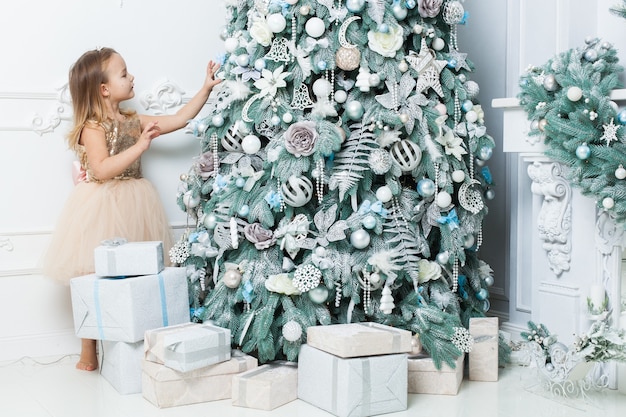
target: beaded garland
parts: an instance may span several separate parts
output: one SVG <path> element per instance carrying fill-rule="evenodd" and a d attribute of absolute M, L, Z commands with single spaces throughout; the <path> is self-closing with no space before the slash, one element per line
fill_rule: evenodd
<path fill-rule="evenodd" d="M 609 212 L 618 222 L 626 224 L 626 150 L 626 110 L 619 111 L 617 104 L 611 100 L 610 94 L 619 84 L 619 74 L 624 70 L 618 63 L 617 52 L 611 44 L 597 39 L 587 39 L 584 46 L 566 51 L 554 57 L 541 67 L 530 67 L 520 79 L 521 90 L 518 97 L 531 122 L 529 134 L 542 136 L 547 148 L 544 154 L 570 168 L 566 174 L 572 185 L 581 189 L 582 193 L 595 199 L 599 207 Z"/>

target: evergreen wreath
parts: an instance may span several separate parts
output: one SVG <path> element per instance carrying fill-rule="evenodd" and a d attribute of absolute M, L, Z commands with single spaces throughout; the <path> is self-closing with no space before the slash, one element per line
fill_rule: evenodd
<path fill-rule="evenodd" d="M 617 53 L 612 44 L 595 38 L 586 40 L 584 46 L 563 52 L 552 58 L 541 67 L 530 67 L 520 79 L 521 92 L 517 95 L 531 123 L 529 135 L 542 137 L 547 148 L 545 152 L 547 156 L 569 168 L 566 175 L 571 184 L 581 189 L 583 194 L 595 199 L 599 207 L 610 213 L 617 222 L 626 224 L 626 125 L 626 110 L 619 111 L 617 104 L 610 97 L 611 91 L 619 86 L 619 76 L 623 69 L 618 63 Z"/>

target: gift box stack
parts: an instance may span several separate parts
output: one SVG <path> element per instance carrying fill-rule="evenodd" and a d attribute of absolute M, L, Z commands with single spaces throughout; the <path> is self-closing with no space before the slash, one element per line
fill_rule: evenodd
<path fill-rule="evenodd" d="M 145 354 L 142 367 L 142 396 L 156 406 L 163 408 L 231 398 L 233 378 L 237 375 L 258 367 L 257 359 L 236 350 L 231 350 L 231 335 L 229 330 L 206 323 L 188 323 L 146 331 L 144 346 Z"/>
<path fill-rule="evenodd" d="M 300 352 L 298 366 L 298 398 L 340 417 L 347 416 L 369 416 L 407 410 L 408 387 L 407 352 L 412 352 L 411 332 L 375 323 L 353 323 L 311 327 L 307 328 L 307 344 L 303 345 Z"/>
<path fill-rule="evenodd" d="M 187 281 L 185 268 L 164 268 L 162 242 L 140 242 L 126 243 L 122 238 L 104 242 L 94 252 L 96 273 L 72 279 L 70 285 L 75 332 L 78 338 L 102 340 L 100 373 L 122 394 L 141 393 L 141 365 L 144 353 L 143 342 L 145 331 L 166 326 L 190 322 Z"/>

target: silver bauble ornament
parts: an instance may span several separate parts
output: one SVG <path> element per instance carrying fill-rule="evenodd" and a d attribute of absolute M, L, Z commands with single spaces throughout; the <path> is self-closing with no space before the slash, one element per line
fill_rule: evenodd
<path fill-rule="evenodd" d="M 619 165 L 615 172 L 615 176 L 616 178 L 621 180 L 626 179 L 626 169 L 622 166 L 624 165 Z"/>
<path fill-rule="evenodd" d="M 310 180 L 304 176 L 298 176 L 298 177 L 291 175 L 281 188 L 283 201 L 287 204 L 293 207 L 302 207 L 312 199 L 314 187 Z"/>
<path fill-rule="evenodd" d="M 543 85 L 546 90 L 552 92 L 557 90 L 559 86 L 553 74 L 546 75 L 543 81 Z"/>
<path fill-rule="evenodd" d="M 446 2 L 443 9 L 443 18 L 445 22 L 449 25 L 456 25 L 460 23 L 463 19 L 465 13 L 464 9 L 462 5 L 459 1 L 454 0 Z"/>
<path fill-rule="evenodd" d="M 408 139 L 404 139 L 399 142 L 397 142 L 391 147 L 390 153 L 392 158 L 404 172 L 413 170 L 419 165 L 422 156 L 422 152 L 418 144 Z"/>
<path fill-rule="evenodd" d="M 309 297 L 314 303 L 321 304 L 325 303 L 328 297 L 329 292 L 325 285 L 321 285 L 309 291 L 308 292 Z"/>

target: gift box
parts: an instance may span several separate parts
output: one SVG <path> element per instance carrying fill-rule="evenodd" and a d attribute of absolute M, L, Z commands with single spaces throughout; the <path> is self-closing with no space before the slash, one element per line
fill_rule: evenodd
<path fill-rule="evenodd" d="M 231 356 L 231 337 L 230 330 L 206 323 L 202 324 L 196 323 L 186 323 L 178 325 L 146 331 L 144 340 L 145 356 L 146 360 L 162 364 L 179 371 L 186 372 L 229 360 Z"/>
<path fill-rule="evenodd" d="M 257 367 L 258 363 L 256 358 L 244 354 L 239 351 L 232 351 L 231 360 L 188 372 L 180 372 L 161 364 L 144 360 L 142 367 L 142 394 L 144 398 L 159 408 L 163 408 L 232 398 L 232 380 L 235 375 Z"/>
<path fill-rule="evenodd" d="M 314 326 L 307 328 L 307 345 L 343 358 L 411 352 L 411 332 L 372 322 Z"/>
<path fill-rule="evenodd" d="M 354 358 L 341 358 L 305 344 L 301 347 L 298 364 L 298 398 L 339 417 L 350 416 L 369 416 L 407 410 L 407 354 L 396 354 Z"/>
<path fill-rule="evenodd" d="M 469 379 L 476 381 L 488 381 L 493 382 L 498 380 L 498 344 L 499 340 L 498 317 L 486 317 L 484 318 L 470 318 L 469 327 L 469 332 L 474 340 L 473 347 L 469 354 Z"/>
<path fill-rule="evenodd" d="M 232 404 L 236 406 L 265 410 L 272 410 L 280 406 L 295 400 L 298 398 L 297 388 L 298 378 L 298 369 L 296 363 L 284 363 L 282 364 L 267 364 L 235 376 L 232 382 Z"/>
<path fill-rule="evenodd" d="M 148 275 L 157 274 L 164 269 L 164 262 L 163 245 L 161 241 L 132 242 L 127 243 L 122 239 L 113 239 L 115 240 L 106 241 L 101 245 L 95 248 L 94 252 L 95 270 L 95 275 L 107 277 Z"/>
<path fill-rule="evenodd" d="M 121 394 L 130 394 L 141 393 L 142 387 L 141 379 L 142 375 L 143 345 L 143 341 L 134 343 L 103 341 L 102 346 L 101 375 Z"/>
<path fill-rule="evenodd" d="M 464 355 L 459 356 L 455 361 L 455 367 L 451 368 L 448 364 L 442 363 L 441 369 L 437 369 L 432 358 L 427 355 L 419 354 L 421 355 L 409 355 L 408 360 L 408 392 L 419 394 L 432 394 L 457 395 L 460 386 L 463 379 L 464 365 Z"/>
<path fill-rule="evenodd" d="M 95 339 L 133 343 L 144 340 L 144 331 L 190 321 L 187 282 L 185 268 L 170 268 L 164 269 L 160 274 L 121 279 L 103 278 L 93 274 L 71 279 L 70 285 L 75 332 L 78 338 Z"/>

